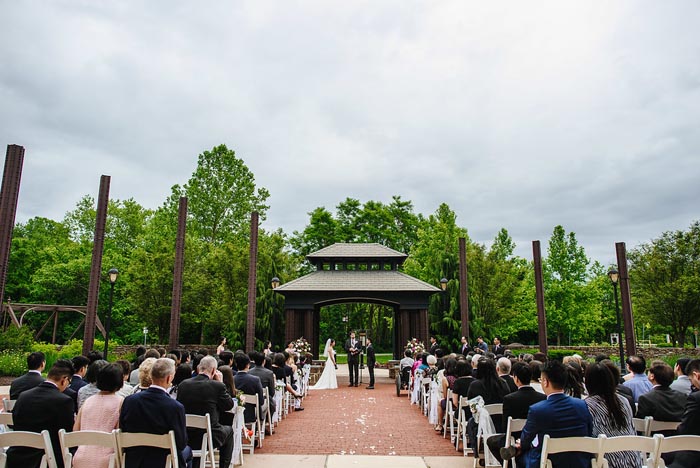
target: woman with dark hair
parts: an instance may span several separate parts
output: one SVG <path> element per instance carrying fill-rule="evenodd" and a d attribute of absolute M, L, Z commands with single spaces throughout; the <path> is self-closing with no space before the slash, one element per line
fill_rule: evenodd
<path fill-rule="evenodd" d="M 99 391 L 96 384 L 99 371 L 110 363 L 104 360 L 96 360 L 89 365 L 85 375 L 85 380 L 89 383 L 79 389 L 77 397 L 77 408 L 80 409 L 86 400 L 90 397 L 98 393 Z"/>
<path fill-rule="evenodd" d="M 172 398 L 177 399 L 177 391 L 179 384 L 183 381 L 192 377 L 192 367 L 188 364 L 184 363 L 177 366 L 171 387 L 168 391 Z"/>
<path fill-rule="evenodd" d="M 583 381 L 583 371 L 580 365 L 575 361 L 571 361 L 565 365 L 568 375 L 567 383 L 564 390 L 567 395 L 576 398 L 582 398 L 586 393 Z"/>
<path fill-rule="evenodd" d="M 222 336 L 221 336 L 219 340 L 219 345 L 217 346 L 216 353 L 217 356 L 223 352 L 226 348 L 227 341 L 226 337 Z"/>
<path fill-rule="evenodd" d="M 284 353 L 275 353 L 272 364 L 272 370 L 274 374 L 277 381 L 284 382 L 286 390 L 291 393 L 297 398 L 301 398 L 301 394 L 298 393 L 289 383 L 285 369 L 286 358 Z"/>
<path fill-rule="evenodd" d="M 218 368 L 222 375 L 222 379 L 227 391 L 232 398 L 236 399 L 237 391 L 235 385 L 235 381 L 232 369 L 230 366 L 225 365 Z M 232 425 L 234 417 L 235 407 L 233 411 L 221 412 L 219 414 L 219 422 L 223 425 Z"/>
<path fill-rule="evenodd" d="M 264 356 L 266 356 L 266 357 L 272 354 L 273 354 L 271 340 L 270 342 L 269 340 L 265 342 L 265 345 L 263 351 Z"/>
<path fill-rule="evenodd" d="M 503 397 L 509 393 L 509 389 L 505 381 L 498 376 L 496 368 L 496 363 L 491 359 L 482 359 L 477 363 L 476 380 L 469 386 L 468 398 L 471 399 L 481 395 L 486 405 L 490 404 L 503 403 Z"/>
<path fill-rule="evenodd" d="M 616 383 L 613 375 L 609 368 L 603 363 L 590 364 L 586 369 L 585 380 L 589 396 L 584 400 L 592 417 L 593 428 L 592 433 L 593 438 L 603 433 L 609 437 L 631 435 L 636 435 L 633 425 L 633 412 L 626 399 L 616 393 Z M 607 453 L 605 456 L 610 468 L 641 467 L 643 462 L 640 452 L 628 451 L 617 452 Z"/>
<path fill-rule="evenodd" d="M 471 373 L 471 364 L 465 359 L 459 359 L 455 365 L 455 374 L 456 378 L 453 384 L 453 405 L 455 412 L 455 417 L 458 417 L 459 401 L 460 397 L 467 397 L 471 384 L 475 381 Z M 468 407 L 465 411 L 469 411 Z"/>
<path fill-rule="evenodd" d="M 439 432 L 443 430 L 442 424 L 447 403 L 447 398 L 448 390 L 452 390 L 454 382 L 457 378 L 455 371 L 457 360 L 449 356 L 448 358 L 439 360 L 444 363 L 444 371 L 440 379 L 440 384 L 442 391 L 441 395 L 443 396 L 438 407 L 438 424 L 435 428 L 435 431 Z"/>
<path fill-rule="evenodd" d="M 124 382 L 124 374 L 121 364 L 106 364 L 98 370 L 95 383 L 98 393 L 85 400 L 77 415 L 73 429 L 75 431 L 86 430 L 108 432 L 118 428 L 119 417 L 123 398 L 116 393 L 122 386 Z M 107 468 L 110 454 L 114 453 L 112 449 L 102 447 L 85 445 L 79 447 L 73 459 L 73 467 L 82 468 Z"/>

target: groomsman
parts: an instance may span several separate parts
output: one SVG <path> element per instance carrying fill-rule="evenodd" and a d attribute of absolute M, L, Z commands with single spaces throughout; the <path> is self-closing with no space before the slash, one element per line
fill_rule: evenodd
<path fill-rule="evenodd" d="M 373 347 L 371 338 L 367 337 L 366 340 L 367 344 L 366 346 L 367 362 L 367 366 L 370 380 L 369 385 L 366 389 L 374 389 L 374 385 L 375 381 L 374 372 L 375 363 L 376 363 L 375 351 Z"/>
<path fill-rule="evenodd" d="M 467 356 L 467 355 L 471 349 L 468 342 L 467 338 L 464 336 L 462 336 L 461 341 L 462 345 L 461 349 L 461 353 L 463 356 Z"/>

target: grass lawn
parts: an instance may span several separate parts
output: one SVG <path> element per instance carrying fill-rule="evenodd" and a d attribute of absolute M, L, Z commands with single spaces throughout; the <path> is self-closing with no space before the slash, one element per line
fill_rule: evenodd
<path fill-rule="evenodd" d="M 390 353 L 383 353 L 379 354 L 376 354 L 376 358 L 378 363 L 383 364 L 393 359 L 393 355 Z M 337 364 L 347 364 L 347 354 L 336 354 L 336 360 Z M 363 362 L 366 362 L 366 355 L 363 356 Z"/>

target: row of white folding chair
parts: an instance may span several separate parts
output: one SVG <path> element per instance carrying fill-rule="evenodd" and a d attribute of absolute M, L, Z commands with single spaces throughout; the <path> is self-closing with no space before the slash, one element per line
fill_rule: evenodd
<path fill-rule="evenodd" d="M 486 450 L 485 443 L 485 438 L 493 434 L 485 434 L 476 438 L 475 444 L 475 448 L 473 452 L 474 456 L 474 467 L 481 466 L 491 466 L 486 464 L 482 456 Z M 484 405 L 483 410 L 487 411 L 490 417 L 497 415 L 502 415 L 502 403 L 498 403 L 494 404 Z M 467 438 L 468 436 L 466 428 L 467 428 L 468 418 L 462 422 L 462 432 L 464 455 L 468 455 L 467 446 Z M 492 466 L 500 467 L 500 465 L 494 465 Z"/>
<path fill-rule="evenodd" d="M 203 430 L 201 445 L 200 449 L 192 449 L 193 458 L 200 458 L 200 467 L 203 468 L 210 466 L 214 467 L 216 463 L 215 452 L 212 435 L 210 415 L 208 413 L 203 416 L 192 414 L 186 414 L 186 424 L 187 428 L 191 428 Z"/>
<path fill-rule="evenodd" d="M 40 433 L 35 433 L 31 432 L 19 431 L 0 433 L 0 468 L 5 468 L 7 461 L 6 454 L 2 447 L 25 447 L 43 450 L 44 454 L 41 459 L 40 468 L 57 468 L 49 433 L 46 429 Z"/>
<path fill-rule="evenodd" d="M 70 451 L 71 448 L 75 448 L 81 446 L 98 446 L 112 449 L 113 451 L 108 460 L 108 468 L 117 468 L 122 466 L 120 451 L 118 445 L 116 432 L 84 431 L 66 432 L 63 428 L 59 432 L 59 439 L 61 447 L 61 454 L 65 467 L 72 467 L 73 455 Z"/>
<path fill-rule="evenodd" d="M 507 421 L 505 437 L 505 448 L 510 447 L 511 445 L 512 434 L 518 432 L 522 431 L 524 427 L 527 420 L 525 419 L 513 419 L 510 415 Z M 502 468 L 507 468 L 510 460 L 504 460 L 503 463 Z"/>
<path fill-rule="evenodd" d="M 540 468 L 551 468 L 552 464 L 548 457 L 553 454 L 568 452 L 583 452 L 592 455 L 591 467 L 596 468 L 608 468 L 608 462 L 603 456 L 607 453 L 626 451 L 635 451 L 643 453 L 646 458 L 645 463 L 647 468 L 661 468 L 666 466 L 661 458 L 661 454 L 683 451 L 700 451 L 700 436 L 677 436 L 665 437 L 658 433 L 654 437 L 636 436 L 623 436 L 607 438 L 604 434 L 596 438 L 586 437 L 552 438 L 546 434 L 543 441 Z"/>
<path fill-rule="evenodd" d="M 2 400 L 3 404 L 3 407 L 4 411 L 8 412 L 12 412 L 14 408 L 16 401 L 17 400 L 4 399 Z"/>
<path fill-rule="evenodd" d="M 649 437 L 654 433 L 664 431 L 676 431 L 681 422 L 670 422 L 654 420 L 653 416 L 648 416 L 643 419 L 634 417 L 633 422 L 635 430 L 642 435 Z"/>

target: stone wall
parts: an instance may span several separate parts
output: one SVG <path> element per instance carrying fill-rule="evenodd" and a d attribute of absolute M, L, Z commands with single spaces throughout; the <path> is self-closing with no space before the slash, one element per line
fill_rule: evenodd
<path fill-rule="evenodd" d="M 644 356 L 646 360 L 677 355 L 685 356 L 693 358 L 700 357 L 700 348 L 684 348 L 662 347 L 637 347 L 637 354 Z M 619 346 L 550 346 L 548 350 L 575 350 L 583 352 L 585 358 L 593 358 L 600 354 L 605 354 L 611 357 L 619 356 Z M 512 347 L 512 351 L 517 354 L 518 352 L 516 347 Z"/>

